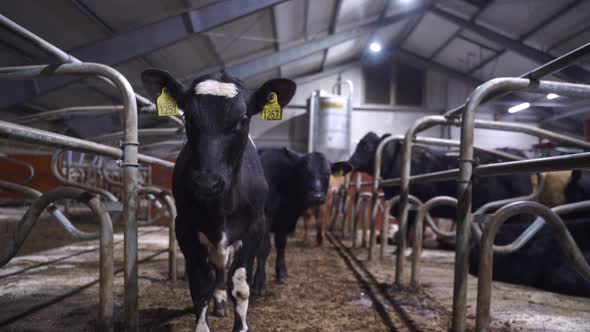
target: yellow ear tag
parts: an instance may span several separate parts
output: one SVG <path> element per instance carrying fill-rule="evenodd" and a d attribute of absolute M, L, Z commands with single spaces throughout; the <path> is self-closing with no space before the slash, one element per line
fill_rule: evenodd
<path fill-rule="evenodd" d="M 163 88 L 161 95 L 157 99 L 157 108 L 158 116 L 172 116 L 179 115 L 177 104 L 174 98 L 167 92 L 166 88 Z"/>
<path fill-rule="evenodd" d="M 340 170 L 336 171 L 334 174 L 333 172 L 333 176 L 339 177 L 344 176 L 344 172 L 343 170 Z"/>
<path fill-rule="evenodd" d="M 274 92 L 270 92 L 267 97 L 267 102 L 264 106 L 261 114 L 262 120 L 268 121 L 269 120 L 282 120 L 282 110 L 278 102 L 278 95 Z"/>

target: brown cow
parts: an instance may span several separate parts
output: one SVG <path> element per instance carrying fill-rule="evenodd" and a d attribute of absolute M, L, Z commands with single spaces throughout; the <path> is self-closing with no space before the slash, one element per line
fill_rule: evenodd
<path fill-rule="evenodd" d="M 307 244 L 308 238 L 308 231 L 311 220 L 315 218 L 316 224 L 316 240 L 318 245 L 322 245 L 325 237 L 325 230 L 331 216 L 330 216 L 332 201 L 334 197 L 333 193 L 334 189 L 338 190 L 344 182 L 344 176 L 331 176 L 330 177 L 326 202 L 322 206 L 307 209 L 303 214 L 304 224 L 303 242 Z"/>

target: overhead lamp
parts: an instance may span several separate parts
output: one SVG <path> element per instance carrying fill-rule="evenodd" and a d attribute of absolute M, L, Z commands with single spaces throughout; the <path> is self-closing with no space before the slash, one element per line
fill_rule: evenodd
<path fill-rule="evenodd" d="M 382 47 L 380 43 L 376 42 L 372 42 L 369 46 L 370 51 L 374 53 L 379 53 L 382 49 Z"/>
<path fill-rule="evenodd" d="M 547 94 L 546 98 L 550 100 L 555 99 L 559 97 L 560 97 L 560 96 L 554 93 L 550 93 L 548 94 Z"/>
<path fill-rule="evenodd" d="M 508 111 L 510 113 L 515 113 L 529 108 L 530 107 L 530 103 L 526 102 L 519 104 L 509 108 Z"/>

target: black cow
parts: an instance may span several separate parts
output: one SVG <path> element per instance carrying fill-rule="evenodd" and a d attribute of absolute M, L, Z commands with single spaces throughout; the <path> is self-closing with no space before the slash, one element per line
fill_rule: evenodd
<path fill-rule="evenodd" d="M 488 202 L 503 199 L 527 195 L 533 192 L 529 174 L 514 174 L 501 176 L 480 178 L 474 183 L 472 208 L 476 209 Z M 414 175 L 458 168 L 458 157 L 448 155 L 444 152 L 417 145 L 413 147 L 411 170 L 411 174 Z M 385 135 L 381 138 L 371 131 L 361 139 L 349 161 L 356 171 L 366 172 L 374 176 L 375 153 L 380 142 L 390 135 Z M 401 176 L 403 146 L 402 142 L 394 141 L 384 147 L 381 171 L 382 178 L 397 178 Z M 443 195 L 457 197 L 457 186 L 456 181 L 444 181 L 435 183 L 421 184 L 414 184 L 410 186 L 410 193 L 424 202 L 434 197 Z M 438 207 L 431 210 L 431 214 L 436 217 L 447 218 L 455 218 L 455 210 L 447 207 Z M 483 164 L 501 161 L 500 159 L 492 155 L 475 151 L 475 157 Z M 388 199 L 400 194 L 400 187 L 384 187 L 385 198 Z M 506 152 L 514 154 L 524 155 L 513 149 L 502 149 Z"/>
<path fill-rule="evenodd" d="M 295 93 L 295 85 L 292 81 L 283 79 L 270 80 L 253 93 L 238 80 L 223 73 L 204 76 L 193 81 L 187 89 L 169 73 L 151 68 L 142 73 L 142 79 L 147 91 L 153 96 L 158 96 L 166 89 L 168 93 L 184 111 L 187 139 L 177 159 L 173 176 L 173 192 L 177 205 L 176 232 L 179 245 L 186 259 L 186 268 L 192 299 L 196 312 L 196 331 L 209 331 L 207 320 L 207 305 L 214 292 L 216 280 L 223 282 L 222 272 L 226 267 L 232 246 L 236 250 L 229 274 L 228 288 L 235 310 L 234 331 L 248 331 L 246 320 L 249 296 L 249 285 L 252 270 L 247 268 L 249 262 L 254 256 L 265 233 L 264 205 L 268 189 L 256 150 L 248 135 L 251 117 L 262 110 L 271 92 L 276 92 L 280 106 L 285 106 Z"/>
<path fill-rule="evenodd" d="M 307 208 L 323 204 L 326 198 L 330 174 L 341 171 L 345 173 L 350 171 L 352 167 L 346 162 L 331 164 L 323 154 L 316 152 L 305 154 L 301 154 L 287 148 L 267 149 L 260 152 L 260 158 L 269 188 L 269 193 L 265 209 L 266 215 L 270 226 L 270 230 L 274 235 L 276 251 L 276 276 L 279 281 L 284 279 L 287 275 L 287 270 L 284 258 L 287 236 L 295 230 L 297 220 Z M 270 251 L 270 234 L 265 239 L 257 258 L 257 268 L 253 286 L 257 291 L 262 292 L 265 285 L 266 277 L 264 268 L 266 259 Z"/>
<path fill-rule="evenodd" d="M 590 297 L 590 281 L 586 280 L 578 273 L 574 269 L 572 265 L 566 258 L 558 244 L 553 226 L 546 224 L 530 241 L 515 253 L 507 254 L 494 254 L 492 279 L 494 280 L 529 286 L 553 292 L 578 296 Z M 583 253 L 587 262 L 590 262 L 590 224 L 587 219 L 564 219 L 571 234 Z M 501 245 L 509 244 L 519 236 L 530 223 L 525 222 L 517 223 L 504 223 L 499 229 L 494 244 Z M 476 242 L 472 240 L 469 261 L 469 274 L 478 275 L 479 261 L 479 247 Z"/>
<path fill-rule="evenodd" d="M 564 189 L 564 192 L 566 203 L 572 203 L 586 200 L 590 200 L 590 171 L 573 170 L 571 175 Z"/>

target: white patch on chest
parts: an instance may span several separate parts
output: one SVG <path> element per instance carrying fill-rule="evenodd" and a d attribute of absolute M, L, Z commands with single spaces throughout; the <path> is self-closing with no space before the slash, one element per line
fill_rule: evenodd
<path fill-rule="evenodd" d="M 198 232 L 198 239 L 201 244 L 207 247 L 208 253 L 208 257 L 211 264 L 220 269 L 225 268 L 228 264 L 231 253 L 232 254 L 240 248 L 243 243 L 239 240 L 228 246 L 228 240 L 225 232 L 222 232 L 221 240 L 215 245 L 209 241 L 207 237 L 204 233 Z"/>
<path fill-rule="evenodd" d="M 248 330 L 246 319 L 248 307 L 249 297 L 249 287 L 246 280 L 247 276 L 246 269 L 242 267 L 237 269 L 234 273 L 232 277 L 233 286 L 232 295 L 236 300 L 236 312 L 239 316 L 241 320 L 242 324 L 242 330 L 239 332 L 244 332 Z"/>
<path fill-rule="evenodd" d="M 226 83 L 213 80 L 206 80 L 201 82 L 195 86 L 195 95 L 211 95 L 220 96 L 228 98 L 234 98 L 238 93 L 238 89 L 236 85 L 232 83 Z"/>
<path fill-rule="evenodd" d="M 210 330 L 207 324 L 206 319 L 206 315 L 208 306 L 204 306 L 204 307 L 201 312 L 200 316 L 195 329 L 195 332 L 210 332 Z"/>

